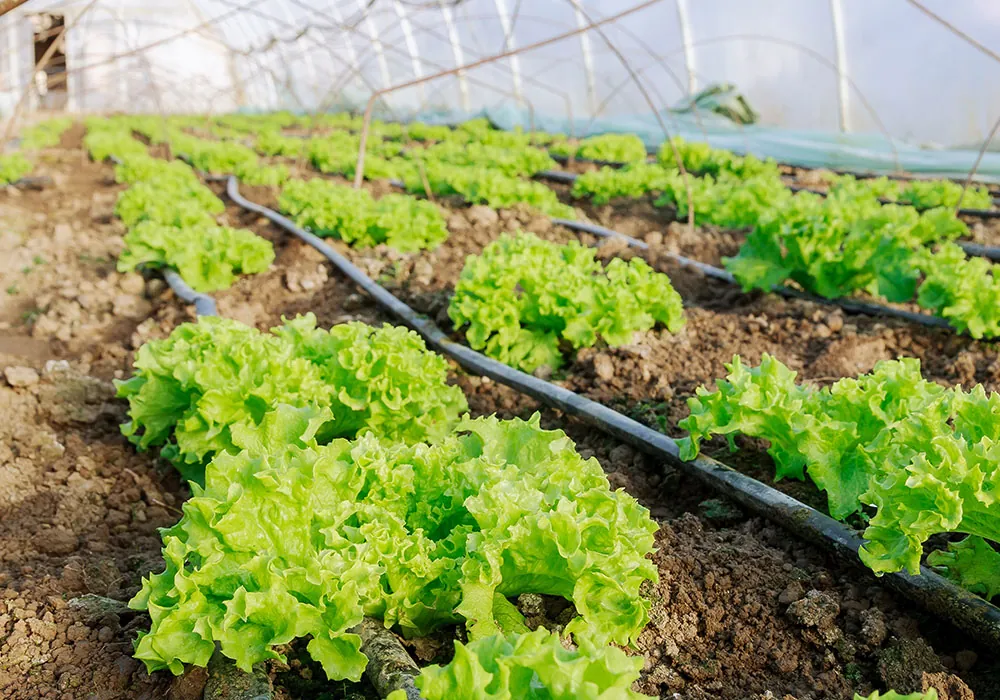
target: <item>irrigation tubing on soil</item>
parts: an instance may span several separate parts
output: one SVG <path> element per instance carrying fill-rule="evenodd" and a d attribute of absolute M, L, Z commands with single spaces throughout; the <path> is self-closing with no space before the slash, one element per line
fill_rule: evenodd
<path fill-rule="evenodd" d="M 354 283 L 423 337 L 430 347 L 454 360 L 468 371 L 489 377 L 558 410 L 589 423 L 692 476 L 754 513 L 769 519 L 808 541 L 821 546 L 850 563 L 860 567 L 858 552 L 863 543 L 858 534 L 841 523 L 781 492 L 704 455 L 692 461 L 681 461 L 677 441 L 598 403 L 570 391 L 486 357 L 468 347 L 453 341 L 428 318 L 420 314 L 379 285 L 346 258 L 316 236 L 304 230 L 277 212 L 248 200 L 240 194 L 237 179 L 231 176 L 227 183 L 227 194 L 234 203 L 265 218 L 315 248 Z M 886 585 L 951 623 L 990 648 L 1000 647 L 1000 609 L 922 566 L 920 576 L 910 576 L 903 573 L 888 574 L 881 578 Z"/>
<path fill-rule="evenodd" d="M 775 286 L 772 291 L 787 297 L 801 299 L 817 303 L 837 306 L 849 312 L 874 316 L 889 316 L 932 327 L 950 328 L 945 318 L 874 304 L 838 299 L 829 299 L 784 286 Z M 641 249 L 648 249 L 648 245 L 644 242 L 621 233 L 598 225 L 566 219 L 552 218 L 553 223 L 578 231 L 606 238 L 622 238 L 628 245 Z M 673 253 L 664 252 L 660 253 L 684 266 L 694 267 L 706 275 L 733 284 L 737 284 L 736 280 L 728 271 Z"/>
<path fill-rule="evenodd" d="M 166 282 L 178 297 L 187 302 L 194 304 L 196 316 L 214 316 L 218 315 L 215 301 L 211 296 L 197 292 L 189 286 L 177 272 L 171 269 L 164 269 L 162 274 Z"/>
<path fill-rule="evenodd" d="M 975 256 L 988 258 L 993 261 L 1000 261 L 1000 247 L 986 246 L 974 243 L 958 241 L 957 244 L 968 254 Z M 564 184 L 573 184 L 579 175 L 562 171 L 548 170 L 536 172 L 534 177 Z M 962 215 L 977 216 L 984 218 L 1000 218 L 1000 209 L 992 210 L 971 210 L 961 209 L 957 212 Z M 800 186 L 789 186 L 790 191 L 799 192 L 804 191 L 823 196 L 827 195 L 824 191 Z M 892 203 L 887 200 L 879 200 L 885 203 Z"/>

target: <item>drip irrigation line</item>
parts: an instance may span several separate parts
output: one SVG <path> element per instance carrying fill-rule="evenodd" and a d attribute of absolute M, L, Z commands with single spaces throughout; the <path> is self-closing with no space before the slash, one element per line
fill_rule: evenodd
<path fill-rule="evenodd" d="M 179 274 L 173 269 L 165 268 L 161 271 L 163 278 L 178 297 L 185 301 L 194 305 L 196 316 L 218 316 L 216 302 L 211 296 L 197 292 L 187 284 Z"/>
<path fill-rule="evenodd" d="M 837 306 L 849 312 L 873 316 L 889 316 L 931 327 L 950 328 L 947 319 L 870 303 L 840 299 L 829 299 L 784 286 L 775 286 L 772 291 L 783 296 L 805 300 L 820 304 Z M 552 218 L 552 222 L 574 230 L 606 238 L 620 238 L 632 247 L 645 250 L 649 248 L 647 244 L 639 240 L 605 227 L 585 222 Z M 732 284 L 739 284 L 732 274 L 725 270 L 677 254 L 663 251 L 660 254 L 684 266 L 696 268 L 707 276 Z"/>
<path fill-rule="evenodd" d="M 545 170 L 534 173 L 534 177 L 548 180 L 564 184 L 574 184 L 578 177 L 576 174 L 562 171 L 548 170 Z"/>
<path fill-rule="evenodd" d="M 1000 262 L 1000 247 L 992 246 L 986 246 L 969 242 L 955 241 L 967 254 L 979 257 L 984 257 L 996 262 Z M 572 184 L 577 180 L 578 175 L 561 171 L 544 170 L 535 173 L 534 177 L 564 184 Z M 1000 218 L 1000 209 L 995 210 L 959 210 L 959 214 L 979 216 L 983 218 Z M 827 196 L 825 191 L 799 186 L 790 186 L 787 188 L 794 192 L 808 192 L 822 196 Z M 894 203 L 887 200 L 879 200 L 884 204 Z"/>
<path fill-rule="evenodd" d="M 468 371 L 488 377 L 606 432 L 650 455 L 664 460 L 680 471 L 694 477 L 754 513 L 777 523 L 805 540 L 822 547 L 855 566 L 860 566 L 858 552 L 863 543 L 858 534 L 841 523 L 781 492 L 708 457 L 701 456 L 691 461 L 680 460 L 678 443 L 671 438 L 598 403 L 568 390 L 505 365 L 452 340 L 427 317 L 417 312 L 374 281 L 346 258 L 316 236 L 304 230 L 277 212 L 248 200 L 239 193 L 237 178 L 229 177 L 226 194 L 238 205 L 265 218 L 315 248 L 349 279 L 421 336 L 431 348 L 451 358 Z M 887 586 L 950 622 L 990 648 L 1000 647 L 1000 609 L 922 566 L 920 576 L 910 576 L 901 572 L 884 575 L 881 579 Z"/>
<path fill-rule="evenodd" d="M 991 246 L 986 246 L 974 243 L 958 241 L 957 243 L 967 254 L 980 257 L 984 257 L 996 262 L 1000 262 L 1000 248 Z"/>

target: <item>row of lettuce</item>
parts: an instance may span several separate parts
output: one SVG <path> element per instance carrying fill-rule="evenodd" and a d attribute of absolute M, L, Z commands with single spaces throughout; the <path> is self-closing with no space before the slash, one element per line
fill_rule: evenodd
<path fill-rule="evenodd" d="M 66 117 L 45 120 L 21 130 L 19 134 L 19 149 L 8 153 L 0 154 L 0 186 L 10 185 L 24 178 L 30 174 L 34 166 L 33 162 L 35 154 L 43 149 L 55 147 L 60 143 L 63 133 L 72 126 L 73 119 Z"/>
<path fill-rule="evenodd" d="M 503 472 L 529 464 L 512 453 L 534 440 L 569 442 L 561 435 L 546 433 L 534 422 L 456 421 L 465 399 L 444 384 L 444 364 L 434 370 L 420 340 L 403 330 L 351 324 L 321 332 L 311 319 L 297 319 L 268 336 L 225 321 L 205 319 L 139 351 L 136 377 L 120 387 L 133 409 L 125 432 L 142 449 L 158 445 L 187 478 L 204 484 L 179 525 L 164 535 L 167 572 L 148 580 L 134 602 L 153 615 L 153 628 L 138 642 L 137 653 L 151 669 L 206 663 L 216 642 L 244 667 L 275 655 L 272 646 L 312 634 L 309 650 L 332 677 L 356 677 L 365 664 L 351 629 L 367 613 L 414 635 L 465 620 L 472 641 L 446 669 L 430 668 L 421 681 L 429 699 L 456 693 L 470 673 L 495 685 L 504 668 L 532 668 L 535 677 L 549 678 L 533 664 L 562 646 L 544 629 L 528 635 L 507 597 L 526 591 L 560 595 L 576 603 L 576 651 L 563 653 L 550 679 L 558 685 L 570 667 L 593 666 L 608 684 L 626 694 L 641 665 L 605 644 L 632 639 L 646 622 L 638 585 L 656 577 L 646 560 L 653 529 L 648 517 L 628 516 L 634 546 L 624 564 L 632 579 L 627 592 L 586 581 L 608 599 L 578 599 L 579 579 L 593 573 L 555 567 L 573 582 L 555 583 L 551 572 L 530 570 L 557 561 L 537 544 L 498 545 L 487 575 L 481 562 L 470 564 L 470 542 L 477 555 L 505 529 L 527 517 L 521 510 L 507 519 L 472 507 L 510 493 L 510 484 L 496 480 L 496 494 L 448 493 L 452 509 L 425 522 L 428 494 L 443 495 L 411 473 L 412 502 L 372 490 L 404 466 L 423 465 L 453 486 L 474 473 L 480 479 L 488 435 L 507 462 Z M 926 538 L 945 531 L 972 535 L 931 556 L 931 563 L 971 590 L 990 597 L 1000 591 L 998 555 L 987 542 L 1000 540 L 995 501 L 1000 470 L 989 470 L 991 449 L 998 436 L 987 430 L 999 398 L 955 390 L 940 398 L 911 361 L 881 364 L 870 377 L 842 381 L 827 393 L 797 387 L 777 361 L 769 359 L 746 380 L 738 360 L 719 392 L 692 399 L 685 458 L 695 457 L 699 440 L 717 432 L 771 438 L 779 476 L 809 477 L 827 493 L 835 517 L 869 519 L 862 558 L 877 572 L 917 570 Z M 526 371 L 561 364 L 563 348 L 630 342 L 636 332 L 661 324 L 674 332 L 684 324 L 680 299 L 666 278 L 638 259 L 600 264 L 583 245 L 558 246 L 524 234 L 498 240 L 466 264 L 448 312 L 473 346 Z M 366 233 L 388 215 L 367 194 L 319 180 L 287 183 L 283 206 L 337 232 L 355 227 L 358 243 L 380 242 Z M 204 216 L 219 212 L 183 163 L 155 160 L 121 126 L 90 131 L 111 155 L 134 148 L 115 173 L 125 183 L 169 188 L 168 201 L 197 201 Z M 350 513 L 303 496 L 318 487 L 316 465 L 335 462 L 339 478 L 355 474 L 333 499 Z M 263 539 L 275 547 L 284 527 L 300 521 L 322 523 L 324 538 L 338 525 L 347 529 L 324 541 L 311 531 L 288 552 L 252 548 Z M 338 573 L 334 588 L 312 588 L 306 603 L 299 576 L 326 571 L 317 561 L 330 563 Z M 889 386 L 912 398 L 882 411 L 869 399 Z M 421 587 L 397 573 L 401 559 L 420 553 Z M 939 418 L 935 437 L 924 444 L 911 439 L 916 426 L 925 426 L 929 416 Z M 629 618 L 630 626 L 589 617 L 605 604 Z M 155 213 L 118 203 L 134 230 Z M 403 531 L 373 527 L 367 515 L 383 524 L 387 508 L 405 523 Z M 315 211 L 316 203 L 333 197 L 343 204 L 337 219 Z M 206 222 L 191 212 L 166 223 L 180 229 Z M 228 571 L 258 572 L 226 581 L 222 598 L 211 597 Z M 788 395 L 784 405 L 761 400 L 774 387 Z M 608 512 L 592 494 L 587 519 Z M 275 514 L 276 522 L 243 522 L 259 511 Z M 453 542 L 451 525 L 468 520 L 471 528 Z M 381 577 L 390 583 L 362 590 L 360 581 Z M 475 441 L 475 466 L 460 448 Z M 961 458 L 943 464 L 933 449 Z M 493 584 L 485 593 L 463 577 Z M 561 513 L 566 492 L 548 505 Z M 329 554 L 331 544 L 357 555 Z M 436 457 L 446 443 L 446 469 Z M 244 501 L 232 503 L 234 483 Z M 490 636 L 497 630 L 522 636 Z M 330 633 L 317 639 L 317 625 Z"/>
<path fill-rule="evenodd" d="M 191 482 L 193 494 L 177 524 L 163 532 L 165 570 L 146 579 L 130 606 L 150 612 L 151 628 L 136 641 L 136 655 L 150 669 L 182 673 L 186 664 L 205 666 L 217 647 L 246 671 L 256 662 L 283 657 L 275 648 L 308 637 L 307 651 L 332 679 L 359 679 L 367 663 L 355 627 L 368 615 L 409 635 L 426 635 L 443 626 L 465 623 L 470 645 L 458 645 L 451 665 L 427 669 L 418 682 L 427 700 L 497 688 L 522 697 L 527 683 L 543 683 L 570 699 L 595 690 L 609 697 L 640 698 L 630 688 L 643 664 L 610 644 L 633 643 L 648 620 L 649 602 L 638 593 L 644 582 L 657 580 L 649 555 L 656 526 L 633 498 L 612 490 L 596 460 L 583 460 L 563 432 L 542 430 L 537 416 L 528 421 L 468 418 L 464 393 L 447 383 L 447 362 L 427 350 L 418 335 L 398 327 L 347 323 L 322 331 L 309 314 L 265 333 L 225 319 L 207 318 L 178 327 L 167 339 L 146 344 L 137 352 L 134 377 L 118 384 L 131 409 L 123 433 L 141 450 L 155 448 Z M 140 263 L 145 224 L 168 227 L 186 245 L 187 228 L 202 234 L 219 207 L 183 162 L 152 159 L 126 129 L 94 123 L 88 145 L 94 157 L 116 155 L 116 179 L 133 184 L 115 209 L 130 228 L 124 267 Z M 529 631 L 511 598 L 526 592 L 563 596 L 578 614 L 564 629 Z M 146 198 L 126 195 L 139 186 L 186 210 L 163 222 L 160 209 L 138 206 Z M 476 687 L 469 689 L 466 676 L 486 649 L 493 673 L 475 668 Z M 559 632 L 576 640 L 574 651 L 563 647 Z M 519 669 L 512 679 L 496 668 Z"/>
<path fill-rule="evenodd" d="M 633 134 L 603 134 L 574 140 L 563 134 L 497 130 L 485 119 L 479 118 L 455 126 L 372 122 L 369 134 L 369 149 L 374 157 L 393 157 L 415 146 L 425 146 L 429 143 L 448 148 L 480 147 L 484 146 L 517 151 L 528 149 L 538 164 L 533 172 L 553 168 L 554 162 L 540 159 L 537 150 L 543 148 L 552 156 L 632 166 L 646 164 L 649 160 L 644 142 Z M 317 160 L 344 164 L 335 171 L 352 176 L 359 143 L 343 137 L 360 133 L 363 121 L 360 117 L 346 114 L 329 114 L 298 116 L 286 113 L 255 115 L 230 115 L 207 121 L 203 118 L 179 117 L 176 124 L 222 139 L 235 140 L 253 139 L 259 152 L 271 155 L 319 156 Z M 947 180 L 899 181 L 884 177 L 859 180 L 827 173 L 827 186 L 847 184 L 859 193 L 869 193 L 883 200 L 906 204 L 922 209 L 963 206 L 968 209 L 992 209 L 992 199 L 987 188 L 974 186 L 963 191 L 963 187 Z M 744 180 L 764 176 L 780 180 L 781 170 L 774 160 L 737 155 L 730 151 L 676 137 L 661 145 L 654 162 L 668 171 L 679 172 L 678 163 L 696 177 L 734 175 Z M 321 137 L 303 144 L 302 135 L 309 136 L 320 131 Z M 353 144 L 353 153 L 346 153 L 336 146 Z M 523 169 L 519 174 L 535 174 L 529 169 Z M 324 150 L 321 145 L 325 138 L 329 144 Z M 374 169 L 382 172 L 381 162 Z"/>
<path fill-rule="evenodd" d="M 689 186 L 697 222 L 728 228 L 750 229 L 737 255 L 722 261 L 745 290 L 771 290 L 777 285 L 792 283 L 805 290 L 832 300 L 862 294 L 897 303 L 912 302 L 947 320 L 952 327 L 975 338 L 1000 337 L 1000 278 L 990 261 L 968 255 L 953 241 L 969 236 L 968 226 L 954 212 L 962 187 L 946 181 L 931 183 L 856 180 L 848 176 L 836 178 L 825 195 L 790 191 L 774 171 L 748 176 L 724 169 L 710 176 L 682 178 L 674 169 L 645 163 L 619 169 L 607 168 L 580 176 L 574 184 L 574 193 L 601 202 L 654 195 L 656 205 L 675 207 L 680 216 L 687 216 Z M 924 196 L 923 202 L 935 205 L 922 211 L 912 206 L 884 202 L 881 185 L 910 188 L 915 199 L 924 188 L 939 187 L 937 194 Z"/>
<path fill-rule="evenodd" d="M 134 377 L 118 384 L 131 409 L 123 432 L 140 449 L 156 448 L 192 482 L 192 495 L 178 524 L 163 531 L 165 570 L 146 579 L 130 606 L 150 612 L 152 627 L 137 640 L 136 655 L 150 668 L 182 673 L 185 664 L 206 665 L 217 645 L 244 670 L 259 661 L 284 658 L 275 647 L 308 637 L 307 650 L 331 678 L 358 679 L 368 663 L 353 628 L 369 615 L 410 636 L 426 635 L 445 626 L 464 625 L 468 644 L 457 644 L 450 664 L 424 668 L 417 684 L 424 698 L 526 697 L 544 687 L 553 698 L 641 698 L 631 688 L 644 662 L 613 647 L 634 642 L 648 621 L 650 603 L 642 593 L 658 576 L 649 559 L 656 527 L 643 507 L 622 491 L 613 491 L 597 461 L 582 459 L 563 432 L 542 430 L 537 415 L 528 420 L 469 419 L 463 392 L 447 383 L 447 364 L 410 331 L 386 325 L 378 329 L 356 321 L 323 331 L 309 314 L 264 333 L 227 319 L 208 318 L 178 327 L 167 339 L 147 343 L 136 355 Z M 527 591 L 566 599 L 574 614 L 568 623 L 530 629 L 512 599 Z M 574 648 L 566 648 L 559 636 L 573 637 Z M 934 692 L 904 697 L 934 699 Z"/>
<path fill-rule="evenodd" d="M 201 181 L 190 165 L 178 160 L 168 161 L 151 156 L 146 146 L 133 137 L 131 130 L 118 120 L 88 119 L 88 132 L 83 142 L 93 159 L 102 160 L 113 156 L 118 162 L 115 168 L 115 181 L 130 185 L 118 197 L 114 211 L 128 229 L 124 238 L 125 248 L 118 261 L 119 271 L 130 271 L 138 267 L 174 269 L 195 291 L 208 292 L 230 287 L 240 273 L 258 273 L 268 269 L 275 258 L 272 244 L 249 230 L 220 225 L 217 218 L 225 211 L 225 204 Z"/>

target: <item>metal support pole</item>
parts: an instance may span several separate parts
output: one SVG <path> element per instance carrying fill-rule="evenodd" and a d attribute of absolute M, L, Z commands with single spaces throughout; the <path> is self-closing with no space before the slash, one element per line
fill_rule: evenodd
<path fill-rule="evenodd" d="M 506 0 L 494 0 L 495 6 L 502 29 L 504 33 L 504 52 L 509 53 L 517 48 L 512 29 L 510 16 L 507 10 Z M 513 93 L 518 101 L 523 101 L 523 94 L 519 56 L 515 54 L 508 57 L 513 86 Z"/>
<path fill-rule="evenodd" d="M 445 4 L 445 0 L 437 0 L 443 17 L 456 66 L 463 65 L 465 61 L 462 48 L 452 12 L 451 7 Z M 458 71 L 457 76 L 462 107 L 467 113 L 470 109 L 470 98 L 468 82 L 465 71 Z"/>
<path fill-rule="evenodd" d="M 842 132 L 850 132 L 849 113 L 849 104 L 850 94 L 843 22 L 843 12 L 841 0 L 830 0 L 831 22 L 835 47 L 837 75 L 838 77 L 837 90 L 839 113 L 839 127 Z"/>
<path fill-rule="evenodd" d="M 676 0 L 678 22 L 680 31 L 688 79 L 688 90 L 690 95 L 694 95 L 697 90 L 696 63 L 694 52 L 687 0 Z"/>
<path fill-rule="evenodd" d="M 584 32 L 580 34 L 581 53 L 585 72 L 588 106 L 591 117 L 598 116 L 599 104 L 597 99 L 593 55 L 589 33 Z M 581 28 L 587 25 L 587 20 L 581 6 L 581 0 L 571 0 L 574 10 L 577 27 Z"/>
<path fill-rule="evenodd" d="M 424 76 L 423 65 L 419 56 L 419 51 L 414 36 L 411 23 L 403 6 L 398 0 L 393 0 L 393 6 L 397 16 L 400 20 L 400 24 L 408 54 L 410 55 L 412 69 L 415 77 L 419 78 Z M 420 104 L 423 104 L 426 100 L 426 89 L 424 84 L 419 84 L 418 88 Z"/>

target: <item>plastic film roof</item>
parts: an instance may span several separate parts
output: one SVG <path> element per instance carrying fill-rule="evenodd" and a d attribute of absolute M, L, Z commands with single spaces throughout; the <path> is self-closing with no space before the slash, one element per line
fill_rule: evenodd
<path fill-rule="evenodd" d="M 476 112 L 504 107 L 573 123 L 585 132 L 593 119 L 606 123 L 663 110 L 710 83 L 734 83 L 761 116 L 761 124 L 790 130 L 876 134 L 913 142 L 979 146 L 1000 114 L 1000 63 L 905 0 L 833 0 L 804 3 L 797 0 L 666 0 L 648 3 L 614 0 L 361 0 L 95 0 L 91 2 L 34 0 L 0 19 L 0 113 L 7 115 L 33 75 L 32 13 L 55 12 L 66 16 L 67 109 L 74 111 L 152 111 L 311 110 L 363 105 L 374 91 L 445 71 L 562 34 L 639 5 L 647 6 L 602 27 L 535 50 L 382 96 L 379 106 L 385 116 L 403 118 L 426 112 Z M 1000 49 L 1000 4 L 992 0 L 923 0 L 923 5 L 982 44 Z"/>

